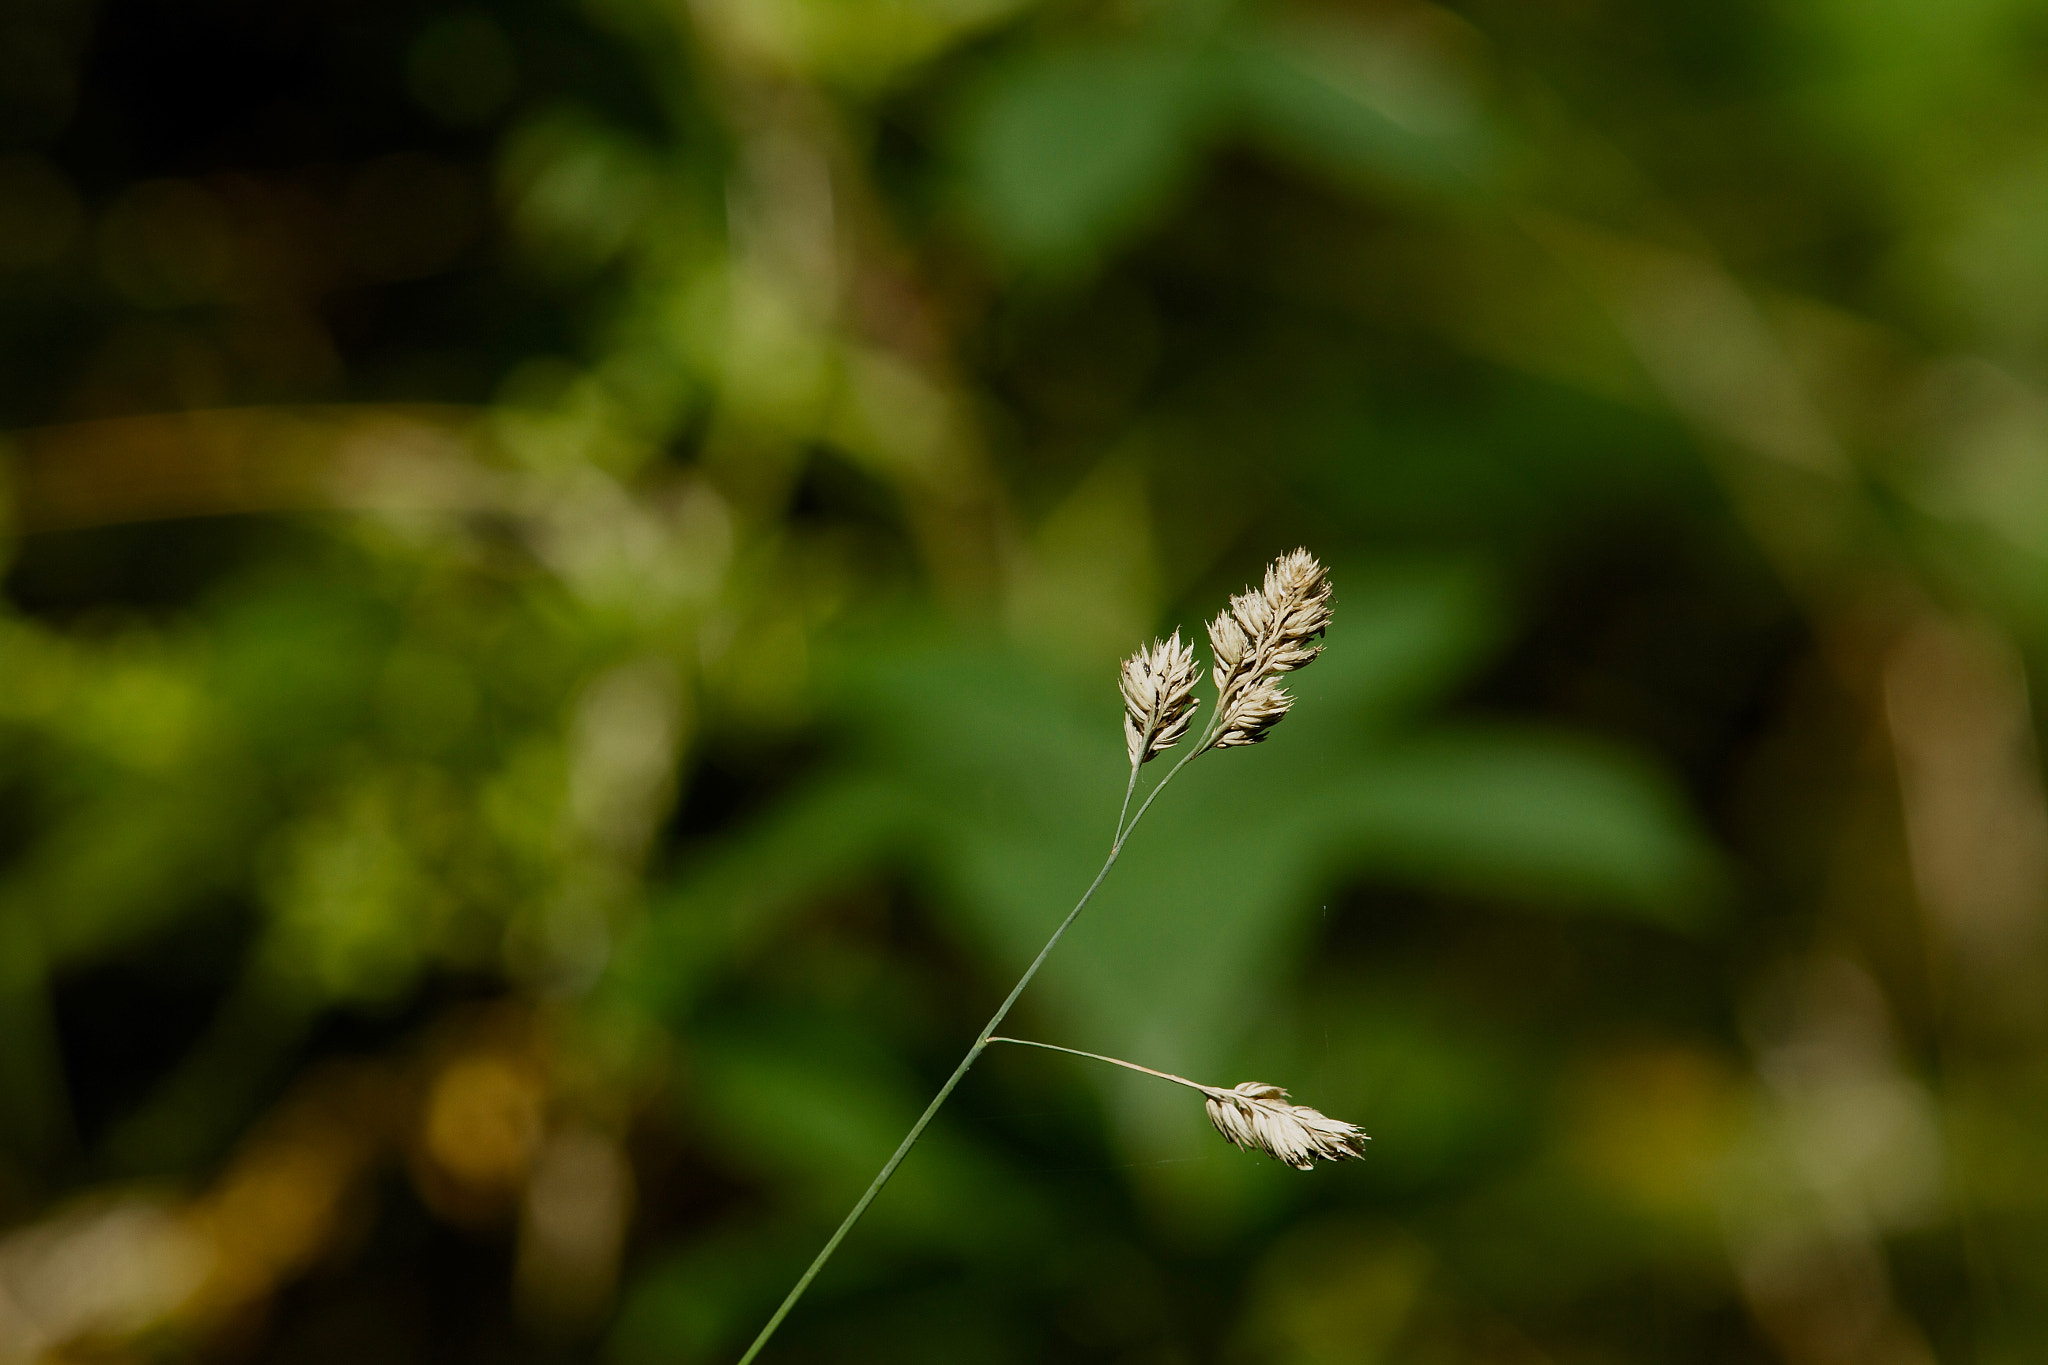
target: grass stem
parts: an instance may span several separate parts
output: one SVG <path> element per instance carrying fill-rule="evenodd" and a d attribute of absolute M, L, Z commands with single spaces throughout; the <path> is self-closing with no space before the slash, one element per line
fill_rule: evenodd
<path fill-rule="evenodd" d="M 1120 812 L 1118 831 L 1104 864 L 1074 907 L 1067 914 L 994 1013 L 964 1057 L 746 1351 L 738 1365 L 751 1365 L 839 1246 L 896 1171 L 946 1100 L 994 1038 L 995 1032 L 1048 957 L 1105 880 L 1132 832 L 1161 792 L 1188 761 L 1201 752 L 1208 736 L 1206 730 L 1202 740 L 1193 746 L 1155 786 L 1126 825 Z M 1123 808 L 1127 811 L 1136 785 L 1137 769 L 1134 765 Z"/>

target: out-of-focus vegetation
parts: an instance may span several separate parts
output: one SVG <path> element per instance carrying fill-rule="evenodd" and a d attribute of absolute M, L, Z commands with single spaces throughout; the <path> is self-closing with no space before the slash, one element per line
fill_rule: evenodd
<path fill-rule="evenodd" d="M 929 0 L 15 1 L 0 31 L 0 1361 L 722 1361 L 736 1356 L 1095 866 L 1122 791 L 1114 660 L 1304 543 L 1336 566 L 1338 625 L 1272 744 L 1206 760 L 1176 785 L 1021 1010 L 1020 1029 L 1220 1083 L 1269 1078 L 1375 1134 L 1367 1161 L 1305 1175 L 1226 1149 L 1175 1089 L 1040 1053 L 989 1056 L 774 1344 L 772 1360 L 1456 1365 L 2017 1364 L 2048 1352 L 2048 820 L 2027 675 L 2048 649 L 2048 15 L 2043 4 Z"/>

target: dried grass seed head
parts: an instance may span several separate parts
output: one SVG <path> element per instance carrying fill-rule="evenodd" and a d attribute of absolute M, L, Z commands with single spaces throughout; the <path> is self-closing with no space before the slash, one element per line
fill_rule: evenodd
<path fill-rule="evenodd" d="M 1236 692 L 1224 708 L 1224 720 L 1210 746 L 1216 748 L 1244 746 L 1261 742 L 1292 706 L 1294 697 L 1284 689 L 1269 682 L 1259 681 Z"/>
<path fill-rule="evenodd" d="M 1193 691 L 1200 672 L 1191 646 L 1182 643 L 1178 629 L 1166 640 L 1155 640 L 1150 648 L 1141 648 L 1122 664 L 1120 687 L 1126 706 L 1124 726 L 1130 760 L 1134 767 L 1165 751 L 1185 735 L 1197 702 Z"/>
<path fill-rule="evenodd" d="M 1219 692 L 1217 730 L 1209 747 L 1232 747 L 1260 742 L 1291 706 L 1294 698 L 1272 680 L 1310 664 L 1322 650 L 1319 642 L 1330 621 L 1332 589 L 1326 570 L 1306 549 L 1297 549 L 1269 564 L 1259 589 L 1232 596 L 1229 608 L 1217 616 L 1208 627 L 1214 658 L 1213 676 Z"/>
<path fill-rule="evenodd" d="M 1367 1134 L 1357 1126 L 1325 1116 L 1313 1108 L 1287 1103 L 1287 1090 L 1261 1082 L 1244 1082 L 1229 1090 L 1204 1088 L 1208 1117 L 1219 1133 L 1241 1149 L 1260 1151 L 1299 1169 L 1311 1169 L 1317 1160 L 1335 1161 L 1362 1157 Z"/>

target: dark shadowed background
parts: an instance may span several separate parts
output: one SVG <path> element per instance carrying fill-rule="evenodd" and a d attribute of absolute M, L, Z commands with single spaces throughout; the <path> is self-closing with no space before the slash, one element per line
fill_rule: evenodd
<path fill-rule="evenodd" d="M 1204 757 L 1169 792 L 1009 1027 L 1221 1084 L 1268 1079 L 1374 1135 L 1365 1161 L 1300 1173 L 1225 1146 L 1186 1091 L 1064 1056 L 988 1054 L 768 1352 L 769 1361 L 1225 1365 L 2022 1365 L 2048 1356 L 2048 819 L 2028 676 L 2048 648 L 2048 4 L 2038 0 L 1356 0 L 9 0 L 0 37 L 0 1363 L 732 1362 L 1096 868 L 1123 792 L 1116 660 L 1156 633 L 1199 626 L 1275 554 L 1306 544 L 1334 567 L 1337 624 L 1271 744 Z"/>

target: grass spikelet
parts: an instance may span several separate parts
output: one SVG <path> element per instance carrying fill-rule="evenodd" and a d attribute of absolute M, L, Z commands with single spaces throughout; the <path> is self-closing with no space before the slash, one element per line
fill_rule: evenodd
<path fill-rule="evenodd" d="M 1218 1132 L 1239 1148 L 1260 1151 L 1300 1170 L 1310 1170 L 1317 1160 L 1335 1161 L 1362 1157 L 1367 1134 L 1353 1124 L 1328 1117 L 1310 1107 L 1287 1103 L 1287 1090 L 1261 1082 L 1244 1082 L 1228 1090 L 1204 1087 L 1208 1117 Z"/>
<path fill-rule="evenodd" d="M 1288 1091 L 1264 1082 L 1245 1082 L 1228 1089 L 1210 1086 L 1177 1075 L 1105 1055 L 1025 1039 L 991 1036 L 988 1041 L 1038 1048 L 1099 1061 L 1162 1079 L 1203 1093 L 1209 1119 L 1219 1133 L 1241 1149 L 1261 1152 L 1303 1171 L 1312 1168 L 1317 1160 L 1332 1161 L 1360 1158 L 1369 1136 L 1358 1126 L 1328 1117 L 1313 1108 L 1287 1103 Z"/>
<path fill-rule="evenodd" d="M 1200 672 L 1191 647 L 1182 643 L 1178 629 L 1167 640 L 1155 640 L 1150 648 L 1141 648 L 1121 665 L 1121 691 L 1126 704 L 1125 731 L 1129 756 L 1134 768 L 1170 748 L 1186 734 L 1197 702 L 1193 691 Z"/>
<path fill-rule="evenodd" d="M 1274 680 L 1309 664 L 1321 651 L 1320 638 L 1330 622 L 1332 589 L 1325 568 L 1306 549 L 1298 549 L 1272 562 L 1259 589 L 1232 596 L 1230 606 L 1209 624 L 1208 631 L 1214 656 L 1213 676 L 1219 692 L 1217 718 L 1207 748 L 1232 747 L 1259 743 L 1292 706 L 1294 698 Z"/>

